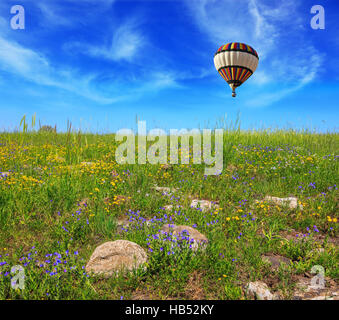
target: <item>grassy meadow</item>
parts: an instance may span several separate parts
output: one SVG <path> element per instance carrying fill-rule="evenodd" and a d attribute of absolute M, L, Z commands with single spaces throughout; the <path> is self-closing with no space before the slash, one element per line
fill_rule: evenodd
<path fill-rule="evenodd" d="M 115 160 L 115 151 L 118 145 L 113 134 L 94 134 L 69 131 L 65 133 L 28 131 L 26 126 L 22 132 L 0 134 L 0 299 L 248 299 L 243 285 L 251 281 L 262 280 L 285 299 L 292 299 L 297 277 L 309 272 L 314 265 L 324 266 L 326 279 L 339 283 L 338 256 L 338 179 L 339 135 L 334 133 L 321 134 L 288 130 L 264 131 L 247 131 L 224 129 L 224 168 L 219 176 L 204 176 L 205 164 L 172 165 L 168 167 L 160 165 L 118 165 Z M 138 243 L 148 252 L 147 270 L 140 269 L 132 273 L 106 279 L 85 273 L 86 263 L 96 247 L 104 242 L 125 239 Z M 163 241 L 155 235 L 164 223 L 192 226 L 210 239 L 206 249 L 194 252 L 189 248 L 173 249 L 170 241 Z M 266 195 L 280 197 L 296 196 L 301 207 L 294 209 L 262 201 Z M 291 265 L 282 265 L 275 271 L 260 258 L 265 254 L 278 254 L 292 260 Z M 11 268 L 17 264 L 24 268 L 25 289 L 11 288 Z M 189 207 L 192 199 L 205 199 L 218 203 L 219 207 L 208 212 Z M 177 189 L 170 197 L 152 189 L 155 185 Z M 124 217 L 132 222 L 127 232 L 118 227 L 117 221 Z M 173 204 L 173 210 L 164 210 L 164 206 Z M 144 222 L 153 217 L 150 224 Z"/>

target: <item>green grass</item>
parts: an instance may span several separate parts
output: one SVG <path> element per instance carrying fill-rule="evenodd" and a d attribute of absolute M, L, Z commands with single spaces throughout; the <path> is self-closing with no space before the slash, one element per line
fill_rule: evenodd
<path fill-rule="evenodd" d="M 167 171 L 159 165 L 118 165 L 115 161 L 116 144 L 114 135 L 45 132 L 28 132 L 26 122 L 22 133 L 0 133 L 0 172 L 10 172 L 7 177 L 0 178 L 0 299 L 121 299 L 129 299 L 136 295 L 156 299 L 247 299 L 243 287 L 249 281 L 273 279 L 276 288 L 287 299 L 292 296 L 293 276 L 309 272 L 314 265 L 324 266 L 326 276 L 338 281 L 338 189 L 338 134 L 322 134 L 292 131 L 256 131 L 224 130 L 224 169 L 220 176 L 204 176 L 204 165 L 174 165 Z M 140 244 L 148 253 L 148 271 L 138 270 L 131 274 L 106 279 L 87 275 L 83 269 L 96 246 L 107 241 L 113 241 L 119 239 L 126 239 Z M 207 248 L 194 253 L 187 247 L 168 255 L 170 242 L 152 238 L 160 225 L 170 222 L 194 226 L 210 240 Z M 131 217 L 149 219 L 157 215 L 157 222 L 147 226 L 143 223 L 127 232 L 117 233 L 117 218 L 126 214 Z M 288 208 L 260 201 L 267 195 L 280 197 L 297 196 L 304 210 Z M 266 253 L 277 253 L 293 260 L 293 264 L 275 271 L 262 261 L 261 256 Z M 15 265 L 22 265 L 25 271 L 25 288 L 14 290 L 10 284 L 10 268 Z M 217 201 L 221 209 L 205 213 L 189 207 L 193 198 Z M 176 188 L 175 198 L 163 196 L 151 188 L 155 185 Z M 167 204 L 181 205 L 180 215 L 174 208 L 170 213 L 161 208 Z M 309 235 L 296 242 L 287 235 L 296 233 Z M 324 252 L 312 255 L 311 250 L 322 245 Z M 88 206 L 78 203 L 85 199 Z M 92 166 L 80 162 L 94 162 Z"/>

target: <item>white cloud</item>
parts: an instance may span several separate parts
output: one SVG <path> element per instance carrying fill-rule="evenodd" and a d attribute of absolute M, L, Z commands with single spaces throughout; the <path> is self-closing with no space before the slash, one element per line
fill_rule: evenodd
<path fill-rule="evenodd" d="M 68 91 L 101 104 L 111 104 L 125 100 L 137 98 L 148 92 L 155 92 L 166 88 L 178 86 L 175 79 L 175 73 L 163 72 L 159 66 L 148 69 L 145 65 L 143 72 L 139 72 L 137 77 L 132 74 L 127 76 L 123 73 L 115 74 L 110 70 L 110 78 L 108 82 L 101 84 L 102 78 L 106 76 L 101 70 L 99 74 L 82 72 L 71 67 L 53 64 L 45 55 L 38 51 L 33 50 L 20 44 L 13 39 L 13 35 L 8 30 L 8 22 L 0 15 L 0 69 L 22 79 L 44 86 L 51 86 Z M 148 45 L 140 27 L 143 22 L 143 18 L 139 16 L 130 17 L 116 28 L 108 46 L 96 46 L 84 43 L 75 43 L 67 44 L 64 48 L 78 52 L 82 52 L 89 55 L 114 61 L 130 62 L 132 66 L 135 62 L 141 65 L 145 62 L 137 60 L 144 55 L 139 52 Z M 42 3 L 36 3 L 46 15 L 45 19 L 67 26 L 69 20 L 61 18 L 62 8 L 59 3 L 49 1 Z M 106 8 L 114 3 L 114 0 L 104 1 L 84 0 L 81 5 L 86 4 Z M 68 2 L 75 2 L 75 0 L 68 0 Z"/>
<path fill-rule="evenodd" d="M 8 40 L 0 34 L 0 69 L 24 79 L 41 85 L 52 86 L 69 91 L 83 97 L 105 104 L 113 103 L 121 99 L 119 98 L 107 98 L 91 89 L 91 82 L 95 77 L 95 75 L 81 76 L 74 70 L 63 68 L 58 68 L 51 66 L 48 60 L 42 55 L 13 41 Z"/>
<path fill-rule="evenodd" d="M 48 28 L 53 28 L 56 26 L 70 27 L 81 24 L 87 23 L 91 16 L 96 16 L 109 9 L 110 9 L 116 0 L 66 0 L 60 1 L 50 0 L 38 1 L 26 0 L 26 2 L 34 4 L 41 12 L 40 19 L 44 26 Z M 71 3 L 72 7 L 69 6 Z"/>
<path fill-rule="evenodd" d="M 272 82 L 272 77 L 268 74 L 265 72 L 261 70 L 259 70 L 255 72 L 255 84 L 260 86 L 269 83 L 271 80 Z"/>
<path fill-rule="evenodd" d="M 41 77 L 41 74 L 45 74 L 49 72 L 49 65 L 46 59 L 35 52 L 33 50 L 27 49 L 14 42 L 9 41 L 4 38 L 0 36 L 0 65 L 2 69 L 22 76 L 30 80 L 36 80 Z"/>
<path fill-rule="evenodd" d="M 300 89 L 314 79 L 321 68 L 323 57 L 302 35 L 303 28 L 301 24 L 301 19 L 298 13 L 298 2 L 290 0 L 279 1 L 275 0 L 244 0 L 240 1 L 226 0 L 198 0 L 192 1 L 186 0 L 186 4 L 195 22 L 202 32 L 206 33 L 217 48 L 223 44 L 236 41 L 247 43 L 255 48 L 258 52 L 260 57 L 258 69 L 249 81 L 248 85 L 255 86 L 257 95 L 261 100 L 254 104 L 253 99 L 249 99 L 247 106 L 266 106 Z M 267 92 L 268 83 L 280 83 L 273 92 Z"/>
<path fill-rule="evenodd" d="M 145 44 L 145 39 L 143 35 L 136 29 L 137 25 L 132 21 L 128 21 L 127 23 L 120 26 L 114 33 L 110 50 L 112 54 L 114 60 L 125 60 L 123 59 L 129 60 L 133 59 L 137 55 L 139 50 L 142 50 L 142 48 Z"/>
<path fill-rule="evenodd" d="M 60 12 L 60 8 L 56 6 L 50 4 L 52 3 L 44 2 L 36 2 L 35 5 L 39 8 L 41 12 L 40 19 L 45 20 L 44 25 L 45 27 L 64 26 L 71 26 L 74 22 L 75 21 L 68 16 Z"/>
<path fill-rule="evenodd" d="M 168 71 L 164 72 L 160 71 L 154 71 L 150 76 L 150 80 L 146 82 L 145 86 L 141 86 L 140 90 L 138 88 L 138 91 L 144 91 L 145 90 L 150 91 L 154 91 L 165 88 L 181 88 L 182 86 L 178 84 L 177 80 L 180 78 L 180 75 L 173 72 Z"/>
<path fill-rule="evenodd" d="M 140 57 L 140 52 L 147 44 L 146 39 L 139 28 L 139 23 L 134 19 L 130 19 L 122 24 L 113 31 L 113 35 L 109 44 L 107 45 L 95 45 L 79 42 L 67 43 L 64 45 L 64 49 L 70 52 L 74 52 L 81 53 L 96 57 L 114 61 L 131 61 L 139 55 Z"/>
<path fill-rule="evenodd" d="M 281 84 L 279 89 L 269 92 L 262 91 L 258 99 L 253 99 L 253 95 L 246 103 L 247 106 L 254 107 L 262 107 L 270 105 L 295 92 L 302 88 L 309 83 L 314 80 L 319 72 L 323 59 L 323 57 L 310 47 L 311 48 L 303 48 L 311 55 L 304 57 L 298 52 L 295 57 L 300 63 L 297 67 L 289 66 L 287 62 L 274 59 L 272 63 L 274 66 L 271 68 L 286 80 L 284 81 L 295 83 L 295 85 Z M 270 81 L 274 81 L 274 78 L 270 80 L 263 83 L 267 83 Z M 259 78 L 259 82 L 260 84 L 260 76 Z M 256 78 L 256 84 L 258 81 Z"/>
<path fill-rule="evenodd" d="M 97 74 L 89 74 L 85 75 L 81 74 L 76 70 L 62 66 L 56 66 L 52 65 L 45 56 L 38 52 L 23 46 L 14 41 L 6 39 L 8 38 L 0 33 L 0 69 L 21 78 L 43 86 L 51 86 L 68 91 L 72 93 L 91 100 L 101 104 L 112 104 L 125 100 L 136 99 L 145 93 L 158 91 L 167 88 L 179 87 L 176 81 L 177 76 L 174 72 L 151 69 L 147 74 L 143 74 L 128 81 L 123 81 L 120 76 L 115 77 L 111 77 L 109 83 L 105 83 L 104 87 L 97 87 L 101 77 Z M 122 59 L 121 55 L 116 57 Z M 130 55 L 128 59 L 133 58 Z M 115 52 L 116 56 L 119 53 Z"/>

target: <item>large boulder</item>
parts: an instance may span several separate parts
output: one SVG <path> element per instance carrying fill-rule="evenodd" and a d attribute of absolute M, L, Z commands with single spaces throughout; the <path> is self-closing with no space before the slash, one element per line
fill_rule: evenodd
<path fill-rule="evenodd" d="M 131 271 L 138 268 L 143 264 L 147 262 L 147 255 L 145 251 L 142 247 L 135 243 L 127 240 L 117 240 L 104 243 L 96 248 L 86 266 L 86 272 L 104 276 L 109 277 L 113 275 L 118 272 L 125 271 Z"/>

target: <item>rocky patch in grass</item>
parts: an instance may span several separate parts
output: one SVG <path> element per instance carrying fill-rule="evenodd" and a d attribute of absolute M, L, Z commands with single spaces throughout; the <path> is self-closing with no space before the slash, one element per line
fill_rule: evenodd
<path fill-rule="evenodd" d="M 303 275 L 298 275 L 294 276 L 295 290 L 293 296 L 293 300 L 339 300 L 339 287 L 338 283 L 334 280 L 325 276 L 323 285 L 319 281 L 315 281 L 315 277 L 318 275 L 313 274 L 309 274 L 307 273 Z"/>
<path fill-rule="evenodd" d="M 311 230 L 312 232 L 312 241 L 321 245 L 326 241 L 326 242 L 334 245 L 337 246 L 339 245 L 339 237 L 331 237 L 320 234 L 320 233 L 316 226 L 313 226 L 313 228 L 306 228 L 306 232 L 299 232 L 293 229 L 291 229 L 287 231 L 283 231 L 279 232 L 279 236 L 289 241 L 297 242 L 304 241 L 310 238 L 311 234 Z"/>
<path fill-rule="evenodd" d="M 266 263 L 270 264 L 270 265 L 273 270 L 277 270 L 279 269 L 281 265 L 289 265 L 292 261 L 289 259 L 285 257 L 278 255 L 276 255 L 269 253 L 262 256 L 262 260 Z"/>
<path fill-rule="evenodd" d="M 190 276 L 185 289 L 185 298 L 189 300 L 202 300 L 206 299 L 206 295 L 204 290 L 203 287 L 202 276 L 198 271 L 194 271 Z"/>

